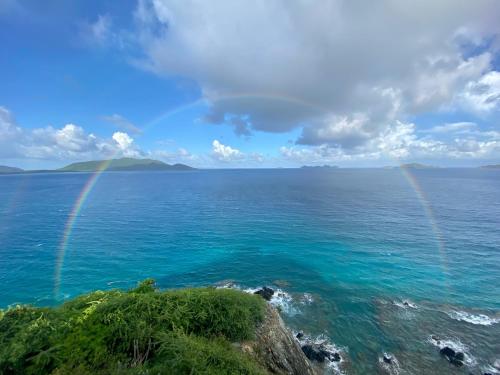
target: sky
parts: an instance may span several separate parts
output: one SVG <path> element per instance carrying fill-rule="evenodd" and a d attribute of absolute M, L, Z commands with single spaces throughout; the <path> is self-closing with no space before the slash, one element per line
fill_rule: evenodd
<path fill-rule="evenodd" d="M 463 1 L 459 0 L 383 0 L 379 1 L 343 0 L 132 0 L 110 1 L 82 0 L 0 0 L 0 164 L 32 169 L 55 168 L 77 161 L 125 157 L 153 158 L 170 163 L 183 163 L 202 168 L 260 168 L 326 164 L 344 167 L 373 167 L 415 162 L 444 166 L 476 166 L 500 162 L 500 2 L 496 0 Z"/>

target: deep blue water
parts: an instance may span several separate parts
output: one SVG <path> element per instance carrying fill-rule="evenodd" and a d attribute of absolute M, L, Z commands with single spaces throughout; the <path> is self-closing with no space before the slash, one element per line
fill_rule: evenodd
<path fill-rule="evenodd" d="M 385 373 L 377 361 L 384 350 L 397 356 L 402 374 L 479 373 L 486 370 L 500 355 L 500 171 L 477 169 L 416 170 L 411 172 L 424 195 L 419 194 L 399 170 L 376 169 L 284 170 L 221 170 L 182 172 L 109 172 L 102 175 L 82 206 L 69 239 L 61 277 L 60 294 L 53 296 L 57 252 L 69 214 L 90 174 L 41 174 L 0 176 L 0 307 L 21 303 L 50 305 L 89 290 L 115 287 L 126 288 L 147 277 L 154 277 L 163 288 L 193 285 L 210 285 L 230 280 L 243 287 L 253 287 L 265 284 L 278 286 L 293 299 L 283 304 L 285 321 L 295 330 L 301 329 L 313 336 L 324 334 L 344 352 L 343 370 L 349 374 Z M 468 366 L 458 369 L 448 364 L 429 336 L 438 335 L 441 339 L 466 351 Z M 404 299 L 416 307 L 403 306 Z M 304 293 L 313 299 L 305 303 Z"/>

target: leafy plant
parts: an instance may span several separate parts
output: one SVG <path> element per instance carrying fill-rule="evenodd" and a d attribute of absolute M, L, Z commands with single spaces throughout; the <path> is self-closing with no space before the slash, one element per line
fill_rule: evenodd
<path fill-rule="evenodd" d="M 252 338 L 257 323 L 263 319 L 264 302 L 260 297 L 229 289 L 201 288 L 161 291 L 156 288 L 153 280 L 147 279 L 130 291 L 98 291 L 83 295 L 54 308 L 40 308 L 28 306 L 19 306 L 0 312 L 0 374 L 231 374 L 260 374 L 265 372 L 248 357 L 235 348 L 231 343 Z"/>

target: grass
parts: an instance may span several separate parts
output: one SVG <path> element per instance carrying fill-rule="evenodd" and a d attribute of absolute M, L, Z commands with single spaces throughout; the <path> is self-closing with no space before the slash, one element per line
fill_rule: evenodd
<path fill-rule="evenodd" d="M 0 312 L 0 374 L 55 374 L 264 374 L 264 370 L 251 359 L 234 347 L 231 343 L 252 338 L 257 323 L 263 319 L 265 303 L 261 297 L 227 289 L 202 288 L 162 291 L 156 289 L 152 280 L 145 280 L 137 288 L 127 291 L 116 290 L 95 292 L 83 295 L 54 308 L 41 308 L 29 306 L 19 306 Z"/>

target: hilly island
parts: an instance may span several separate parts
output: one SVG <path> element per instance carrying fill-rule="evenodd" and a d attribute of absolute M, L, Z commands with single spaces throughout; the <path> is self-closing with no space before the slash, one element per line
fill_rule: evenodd
<path fill-rule="evenodd" d="M 128 158 L 118 158 L 120 159 L 98 160 L 73 163 L 61 168 L 52 170 L 25 170 L 18 168 L 4 166 L 0 166 L 0 174 L 38 173 L 63 172 L 93 172 L 101 170 L 114 171 L 180 171 L 193 170 L 196 169 L 184 164 L 168 164 L 158 160 L 150 159 Z"/>

